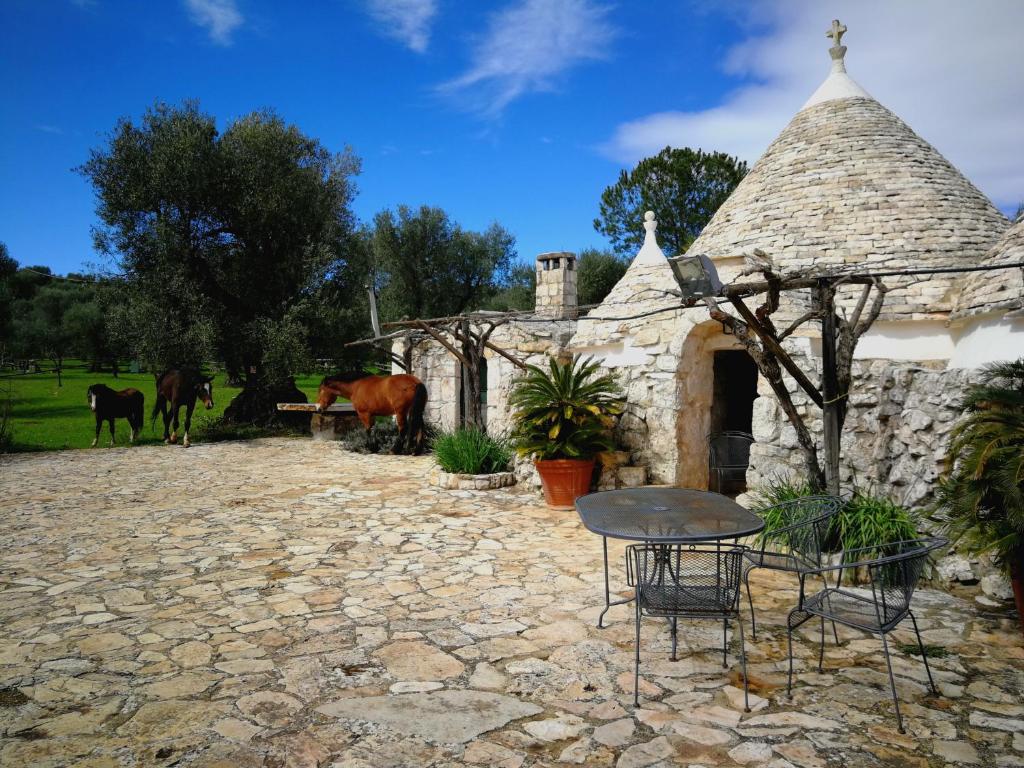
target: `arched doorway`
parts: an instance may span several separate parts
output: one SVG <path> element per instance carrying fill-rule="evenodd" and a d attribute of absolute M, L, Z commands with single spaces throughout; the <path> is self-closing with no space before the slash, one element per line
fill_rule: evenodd
<path fill-rule="evenodd" d="M 679 459 L 676 482 L 679 486 L 702 489 L 708 489 L 708 434 L 728 430 L 751 432 L 753 403 L 757 396 L 757 368 L 736 337 L 724 333 L 722 325 L 714 321 L 708 321 L 693 327 L 684 342 L 678 372 L 680 399 L 677 413 L 676 434 Z"/>

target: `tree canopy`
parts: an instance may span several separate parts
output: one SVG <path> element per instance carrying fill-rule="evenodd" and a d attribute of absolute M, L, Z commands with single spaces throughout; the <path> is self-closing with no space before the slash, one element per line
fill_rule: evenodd
<path fill-rule="evenodd" d="M 477 309 L 509 278 L 515 256 L 515 238 L 496 222 L 481 233 L 464 230 L 439 208 L 423 206 L 416 210 L 401 205 L 396 212 L 385 210 L 375 216 L 373 230 L 367 233 L 377 285 L 380 289 L 380 308 L 382 319 L 425 318 L 456 315 L 466 310 Z"/>
<path fill-rule="evenodd" d="M 343 259 L 355 226 L 350 207 L 359 162 L 348 149 L 335 154 L 270 111 L 256 111 L 229 124 L 221 134 L 212 116 L 202 112 L 195 101 L 178 106 L 155 104 L 138 123 L 123 118 L 103 146 L 94 150 L 79 171 L 95 186 L 100 224 L 95 231 L 96 247 L 113 257 L 125 276 L 129 295 L 117 321 L 139 355 L 153 366 L 197 364 L 215 354 L 250 386 L 279 381 L 292 372 L 289 368 L 309 353 L 308 342 L 296 317 Z"/>
<path fill-rule="evenodd" d="M 749 170 L 745 162 L 721 152 L 708 153 L 688 148 L 676 149 L 667 147 L 656 155 L 642 160 L 630 171 L 623 170 L 615 184 L 606 188 L 601 196 L 598 217 L 594 221 L 594 229 L 608 237 L 618 254 L 632 256 L 641 248 L 644 239 L 643 214 L 648 210 L 654 211 L 658 224 L 659 243 L 669 255 L 678 255 L 685 251 Z"/>
<path fill-rule="evenodd" d="M 588 248 L 580 251 L 577 261 L 577 293 L 579 306 L 599 304 L 611 291 L 619 280 L 624 276 L 629 264 L 629 260 L 621 257 L 610 251 Z"/>

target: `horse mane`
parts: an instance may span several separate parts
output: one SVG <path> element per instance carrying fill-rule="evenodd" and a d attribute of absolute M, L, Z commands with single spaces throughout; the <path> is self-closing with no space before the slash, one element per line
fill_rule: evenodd
<path fill-rule="evenodd" d="M 88 393 L 114 393 L 115 391 L 111 388 L 105 384 L 101 383 L 97 383 L 89 386 L 87 390 Z"/>
<path fill-rule="evenodd" d="M 350 383 L 360 379 L 365 378 L 371 375 L 363 371 L 346 371 L 327 376 L 322 379 L 321 385 L 328 385 L 332 383 Z"/>

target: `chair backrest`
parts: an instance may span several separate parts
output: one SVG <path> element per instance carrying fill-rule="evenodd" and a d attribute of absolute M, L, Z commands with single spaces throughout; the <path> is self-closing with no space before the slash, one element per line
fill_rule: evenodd
<path fill-rule="evenodd" d="M 772 525 L 772 529 L 764 532 L 760 539 L 766 550 L 785 549 L 804 564 L 810 567 L 819 567 L 822 563 L 822 555 L 834 517 L 840 510 L 842 501 L 836 497 L 823 495 L 814 495 L 795 499 L 775 505 L 760 513 Z"/>
<path fill-rule="evenodd" d="M 924 538 L 915 540 L 900 541 L 878 546 L 875 550 L 878 556 L 864 563 L 868 568 L 872 593 L 881 624 L 890 624 L 904 617 L 909 610 L 911 599 L 920 579 L 929 555 L 932 551 L 948 544 L 948 540 L 941 538 Z"/>
<path fill-rule="evenodd" d="M 626 557 L 631 559 L 633 585 L 642 591 L 646 587 L 657 587 L 670 586 L 688 588 L 715 587 L 719 590 L 738 595 L 741 581 L 743 547 L 734 545 L 695 544 L 689 545 L 656 545 L 647 544 L 629 546 Z"/>
<path fill-rule="evenodd" d="M 750 446 L 754 441 L 753 436 L 749 433 L 738 431 L 723 431 L 725 432 L 714 433 L 708 436 L 710 466 L 719 468 L 744 467 L 749 465 Z"/>

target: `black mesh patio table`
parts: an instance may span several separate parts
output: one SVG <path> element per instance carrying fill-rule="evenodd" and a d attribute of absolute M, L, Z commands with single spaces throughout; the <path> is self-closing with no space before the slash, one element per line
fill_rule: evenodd
<path fill-rule="evenodd" d="M 577 499 L 576 508 L 583 524 L 590 531 L 602 536 L 604 557 L 606 606 L 599 617 L 597 627 L 603 627 L 603 618 L 611 606 L 631 602 L 633 598 L 611 602 L 610 597 L 607 545 L 607 537 L 660 544 L 678 544 L 734 540 L 760 532 L 764 527 L 763 520 L 724 495 L 691 489 L 647 487 L 590 493 Z"/>

